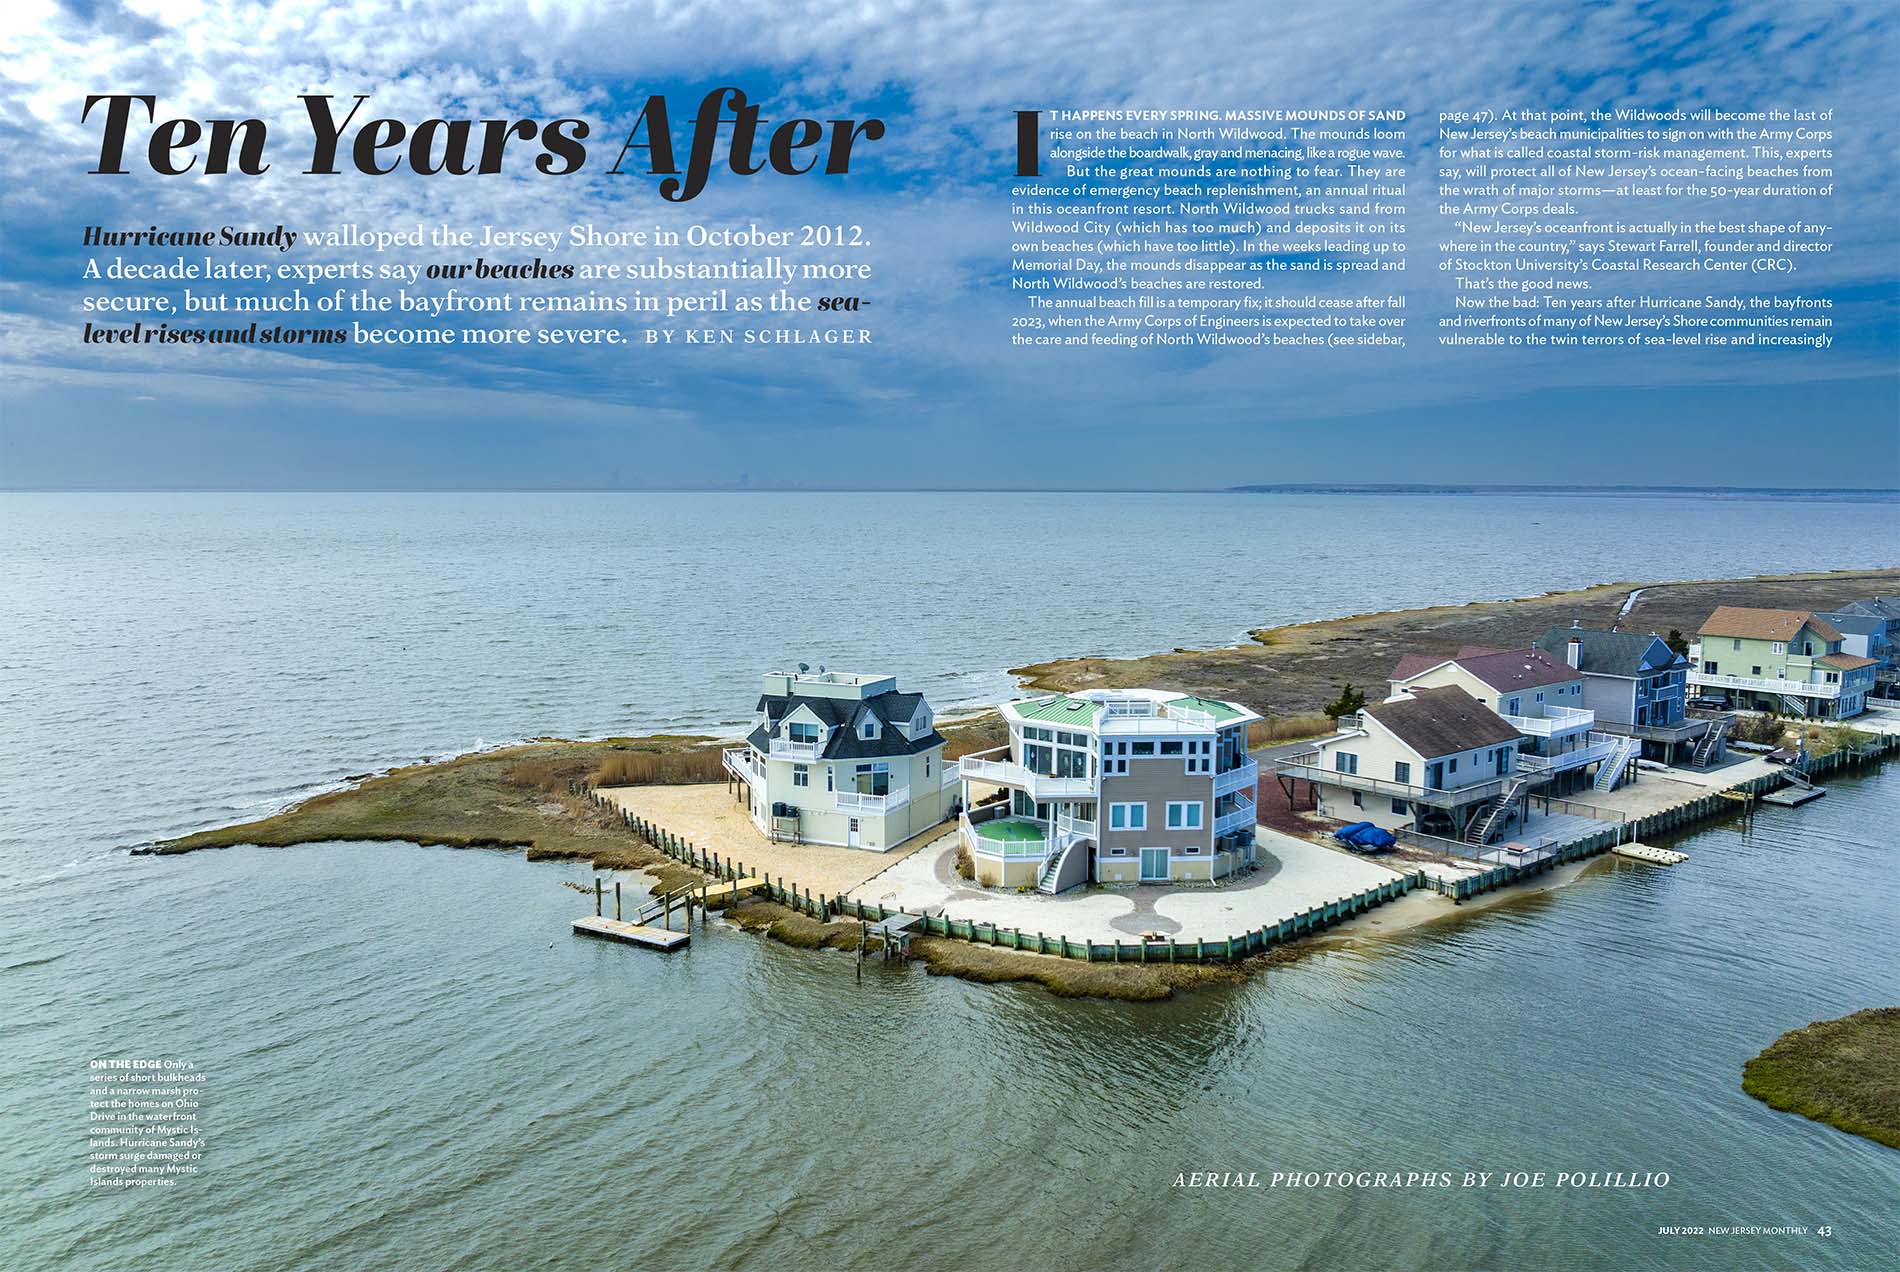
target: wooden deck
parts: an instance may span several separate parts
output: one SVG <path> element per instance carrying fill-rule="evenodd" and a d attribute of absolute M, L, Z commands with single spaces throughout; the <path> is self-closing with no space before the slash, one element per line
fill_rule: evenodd
<path fill-rule="evenodd" d="M 663 951 L 668 951 L 688 945 L 690 938 L 688 933 L 595 916 L 584 916 L 573 921 L 572 927 L 576 933 L 621 941 Z"/>
<path fill-rule="evenodd" d="M 1802 804 L 1826 795 L 1825 788 L 1810 786 L 1806 787 L 1789 786 L 1761 795 L 1762 802 L 1787 807 L 1797 807 Z"/>

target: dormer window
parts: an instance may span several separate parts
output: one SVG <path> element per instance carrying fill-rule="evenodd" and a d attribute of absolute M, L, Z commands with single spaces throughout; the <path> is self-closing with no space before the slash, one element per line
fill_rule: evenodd
<path fill-rule="evenodd" d="M 867 717 L 863 723 L 860 734 L 862 738 L 867 740 L 876 738 L 878 734 L 876 722 L 874 718 Z"/>
<path fill-rule="evenodd" d="M 790 741 L 797 743 L 818 743 L 820 731 L 817 725 L 806 722 L 794 722 L 786 726 L 787 735 Z"/>

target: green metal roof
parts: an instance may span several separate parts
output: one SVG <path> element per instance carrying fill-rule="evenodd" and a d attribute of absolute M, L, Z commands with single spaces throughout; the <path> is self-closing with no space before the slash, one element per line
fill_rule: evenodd
<path fill-rule="evenodd" d="M 1057 695 L 1047 700 L 1014 703 L 1017 714 L 1023 719 L 1066 725 L 1093 727 L 1102 710 L 1099 704 L 1065 695 Z"/>
<path fill-rule="evenodd" d="M 1170 705 L 1208 712 L 1217 722 L 1224 722 L 1240 718 L 1244 713 L 1226 702 L 1189 695 L 1185 695 L 1170 701 Z"/>

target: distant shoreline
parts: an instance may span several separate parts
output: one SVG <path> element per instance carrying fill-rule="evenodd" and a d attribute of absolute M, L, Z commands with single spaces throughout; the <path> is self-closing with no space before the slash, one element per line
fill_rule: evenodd
<path fill-rule="evenodd" d="M 0 495 L 39 494 L 303 495 L 588 494 L 650 495 L 655 494 L 1061 494 L 1088 495 L 1115 494 L 1185 495 L 1238 494 L 1456 496 L 1511 496 L 1628 498 L 1686 496 L 1728 499 L 1748 498 L 1811 499 L 1838 501 L 1900 501 L 1900 488 L 1845 488 L 1407 483 L 1281 483 L 1209 487 L 961 487 L 957 486 L 875 487 L 800 485 L 564 486 L 498 487 L 493 486 L 383 487 L 10 486 L 0 486 Z"/>

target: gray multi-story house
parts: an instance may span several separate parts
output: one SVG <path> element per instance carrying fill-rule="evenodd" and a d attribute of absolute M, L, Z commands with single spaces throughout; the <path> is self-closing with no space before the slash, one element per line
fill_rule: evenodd
<path fill-rule="evenodd" d="M 1873 660 L 1875 681 L 1874 695 L 1892 698 L 1900 694 L 1900 624 L 1900 599 L 1874 597 L 1848 603 L 1837 610 L 1816 615 L 1834 626 L 1843 636 L 1842 653 Z"/>
<path fill-rule="evenodd" d="M 1107 884 L 1216 881 L 1253 863 L 1258 766 L 1247 755 L 1246 732 L 1259 715 L 1235 703 L 1155 690 L 1127 689 L 1053 695 L 1005 704 L 1000 710 L 1010 729 L 1009 745 L 959 760 L 959 774 L 965 793 L 961 832 L 978 881 L 991 886 L 1030 887 L 1052 894 L 1089 881 Z"/>
<path fill-rule="evenodd" d="M 755 724 L 744 746 L 724 751 L 724 765 L 757 827 L 770 838 L 883 851 L 941 823 L 953 812 L 957 793 L 954 762 L 947 770 L 942 756 L 946 740 L 935 728 L 932 710 L 921 694 L 898 692 L 895 677 L 833 673 L 821 670 L 765 674 Z"/>
<path fill-rule="evenodd" d="M 1665 762 L 1715 762 L 1723 759 L 1725 722 L 1711 717 L 1692 717 L 1687 710 L 1688 659 L 1658 635 L 1587 629 L 1575 624 L 1568 628 L 1552 627 L 1535 642 L 1537 647 L 1582 674 L 1585 707 L 1594 712 L 1599 730 L 1639 739 L 1644 757 Z"/>

